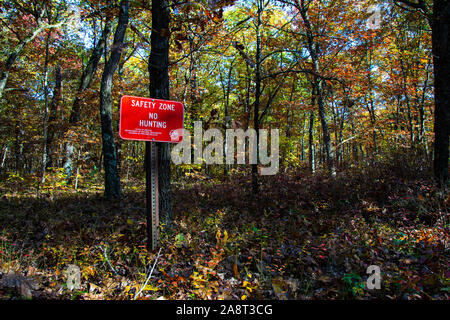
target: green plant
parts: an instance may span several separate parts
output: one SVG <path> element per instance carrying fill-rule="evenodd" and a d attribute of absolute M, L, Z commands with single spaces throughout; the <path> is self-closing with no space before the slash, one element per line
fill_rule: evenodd
<path fill-rule="evenodd" d="M 343 279 L 342 279 L 347 286 L 347 289 L 355 296 L 359 296 L 363 294 L 365 286 L 365 282 L 361 281 L 361 277 L 357 274 L 353 273 L 348 273 L 344 275 Z"/>

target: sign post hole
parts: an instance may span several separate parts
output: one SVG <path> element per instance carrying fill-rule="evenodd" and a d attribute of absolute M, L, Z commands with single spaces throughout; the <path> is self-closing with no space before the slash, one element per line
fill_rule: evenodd
<path fill-rule="evenodd" d="M 183 139 L 184 113 L 184 107 L 182 103 L 172 101 L 129 96 L 123 96 L 120 103 L 120 111 L 119 134 L 122 139 L 131 140 L 145 141 L 146 201 L 147 233 L 147 251 L 155 251 L 158 246 L 159 204 L 158 165 L 158 148 L 157 143 L 180 143 Z"/>

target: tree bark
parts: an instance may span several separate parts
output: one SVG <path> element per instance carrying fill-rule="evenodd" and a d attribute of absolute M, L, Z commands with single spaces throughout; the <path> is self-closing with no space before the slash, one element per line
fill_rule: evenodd
<path fill-rule="evenodd" d="M 433 8 L 432 27 L 432 49 L 434 65 L 435 110 L 434 130 L 435 134 L 434 151 L 434 171 L 435 177 L 440 187 L 446 187 L 448 180 L 449 136 L 450 130 L 450 34 L 450 2 L 445 0 L 435 0 Z"/>
<path fill-rule="evenodd" d="M 312 173 L 316 172 L 315 171 L 315 163 L 314 144 L 314 112 L 312 109 L 309 113 L 309 136 L 308 138 L 309 150 L 308 154 L 309 158 L 309 166 Z"/>
<path fill-rule="evenodd" d="M 113 81 L 113 76 L 118 66 L 123 48 L 124 37 L 128 25 L 129 15 L 129 1 L 122 0 L 120 3 L 120 10 L 119 17 L 110 56 L 105 66 L 101 82 L 100 99 L 100 110 L 104 165 L 105 175 L 105 196 L 108 198 L 121 198 L 121 193 L 120 178 L 118 173 L 117 164 L 117 158 L 112 125 L 112 118 L 111 114 L 112 104 L 111 93 Z"/>
<path fill-rule="evenodd" d="M 152 22 L 151 45 L 151 51 L 148 64 L 150 81 L 149 88 L 150 97 L 157 99 L 169 99 L 169 77 L 168 73 L 169 57 L 169 36 L 170 8 L 167 0 L 154 0 L 152 3 Z M 158 170 L 159 188 L 159 206 L 162 218 L 169 224 L 172 219 L 171 196 L 170 180 L 171 173 L 170 168 L 171 164 L 170 151 L 170 143 L 157 143 L 158 149 L 158 158 L 159 166 Z M 149 165 L 146 165 L 146 170 L 150 169 Z M 146 144 L 147 149 L 150 144 Z"/>
<path fill-rule="evenodd" d="M 366 105 L 369 113 L 369 116 L 372 128 L 372 134 L 374 155 L 375 157 L 378 152 L 378 148 L 376 128 L 376 112 L 375 110 L 373 92 L 374 86 L 372 82 L 372 74 L 371 70 L 372 66 L 372 52 L 369 50 L 367 57 L 367 66 L 368 88 L 368 101 L 366 101 Z"/>
<path fill-rule="evenodd" d="M 97 68 L 99 62 L 105 49 L 107 40 L 112 30 L 113 20 L 107 19 L 104 29 L 100 38 L 92 52 L 88 63 L 83 71 L 80 81 L 76 96 L 73 103 L 71 113 L 69 119 L 69 129 L 74 126 L 79 122 L 81 114 L 81 101 L 83 92 L 90 87 L 90 85 L 95 75 Z M 65 170 L 66 176 L 70 179 L 72 175 L 73 167 L 74 148 L 73 137 L 69 136 L 65 148 L 65 161 L 63 166 Z"/>
<path fill-rule="evenodd" d="M 308 138 L 309 150 L 308 154 L 309 160 L 309 167 L 312 173 L 316 172 L 315 171 L 315 163 L 314 142 L 314 111 L 316 103 L 316 91 L 314 85 L 312 89 L 311 100 L 311 109 L 309 112 L 309 127 L 308 134 L 309 132 Z"/>
<path fill-rule="evenodd" d="M 4 66 L 0 74 L 0 101 L 2 98 L 2 96 L 6 86 L 10 71 L 15 62 L 22 52 L 25 46 L 32 41 L 44 30 L 46 26 L 43 22 L 43 18 L 46 14 L 47 10 L 47 5 L 44 5 L 37 19 L 37 24 L 38 24 L 37 28 L 24 38 L 9 52 L 8 57 Z"/>
<path fill-rule="evenodd" d="M 53 155 L 54 152 L 53 147 L 53 143 L 57 126 L 56 124 L 58 108 L 61 102 L 62 97 L 61 96 L 62 92 L 61 90 L 62 84 L 61 67 L 58 65 L 55 69 L 55 84 L 53 92 L 52 100 L 50 105 L 48 123 L 46 148 L 47 156 L 46 168 L 54 166 L 54 162 Z"/>
<path fill-rule="evenodd" d="M 50 34 L 48 31 L 47 35 L 46 40 L 44 68 L 44 81 L 43 85 L 44 93 L 44 107 L 43 130 L 43 139 L 42 162 L 42 175 L 41 182 L 44 183 L 45 181 L 45 176 L 47 165 L 47 160 L 48 151 L 47 153 L 48 145 L 47 147 L 48 135 L 48 120 L 49 116 L 48 107 L 48 75 L 49 53 L 49 42 Z"/>
<path fill-rule="evenodd" d="M 322 81 L 324 80 L 314 74 L 314 79 L 313 83 L 317 96 L 318 110 L 322 128 L 323 138 L 323 147 L 325 151 L 327 165 L 332 176 L 336 175 L 334 156 L 331 146 L 331 140 L 328 127 L 328 124 L 326 120 L 325 105 L 323 94 L 323 88 Z M 320 74 L 320 70 L 317 46 L 315 42 L 312 28 L 304 1 L 301 1 L 298 9 L 304 23 L 307 41 L 307 48 L 311 58 L 313 70 L 316 74 Z"/>
<path fill-rule="evenodd" d="M 450 2 L 447 0 L 434 0 L 433 5 L 432 14 L 425 1 L 414 2 L 399 0 L 395 2 L 400 2 L 415 9 L 419 9 L 426 17 L 432 29 L 432 49 L 434 69 L 434 97 L 435 101 L 434 124 L 434 161 L 433 165 L 434 175 L 440 188 L 446 188 L 449 176 L 448 169 L 449 147 L 450 121 L 450 32 Z"/>
<path fill-rule="evenodd" d="M 256 148 L 256 162 L 258 162 L 259 136 L 259 113 L 261 93 L 261 29 L 261 17 L 263 9 L 263 5 L 262 0 L 258 0 L 258 6 L 256 26 L 256 36 L 255 75 L 255 97 L 253 117 L 253 122 L 254 130 L 256 130 L 256 141 L 257 139 Z M 259 191 L 258 174 L 257 163 L 251 165 L 252 185 L 252 191 L 254 195 L 257 195 Z"/>
<path fill-rule="evenodd" d="M 225 136 L 227 133 L 226 129 L 229 129 L 231 121 L 231 117 L 229 115 L 229 103 L 231 91 L 231 87 L 232 73 L 234 66 L 234 61 L 236 60 L 233 60 L 230 65 L 228 72 L 227 79 L 226 88 L 224 88 L 225 99 L 224 110 L 224 124 Z M 228 165 L 224 160 L 224 176 L 226 177 L 228 174 Z M 225 142 L 224 144 L 224 148 L 223 152 L 225 158 L 227 146 Z"/>
<path fill-rule="evenodd" d="M 80 81 L 76 96 L 74 100 L 69 120 L 71 124 L 77 123 L 80 119 L 80 114 L 81 108 L 80 104 L 82 95 L 85 90 L 89 88 L 92 81 L 94 77 L 100 60 L 105 49 L 107 40 L 112 31 L 113 21 L 107 18 L 104 29 L 100 38 L 93 50 L 87 65 L 83 71 Z"/>

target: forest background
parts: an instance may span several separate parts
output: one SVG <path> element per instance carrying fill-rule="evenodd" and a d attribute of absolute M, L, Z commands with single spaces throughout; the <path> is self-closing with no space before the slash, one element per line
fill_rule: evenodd
<path fill-rule="evenodd" d="M 449 244 L 448 187 L 450 62 L 449 41 L 450 4 L 446 1 L 316 0 L 188 1 L 67 1 L 1 1 L 0 6 L 0 73 L 0 258 L 0 297 L 107 299 L 190 299 L 339 299 L 449 299 Z M 174 165 L 170 160 L 170 144 L 158 144 L 160 169 L 161 247 L 159 254 L 145 250 L 145 143 L 120 139 L 118 131 L 120 99 L 124 94 L 181 101 L 185 107 L 185 128 L 193 132 L 194 121 L 201 121 L 204 129 L 278 129 L 280 133 L 280 169 L 276 176 L 258 176 L 259 166 L 190 164 Z M 379 265 L 383 275 L 382 290 L 369 290 L 365 285 L 369 265 Z M 75 289 L 67 287 L 67 265 L 77 265 L 81 271 L 81 285 Z M 151 262 L 159 263 L 149 278 Z"/>

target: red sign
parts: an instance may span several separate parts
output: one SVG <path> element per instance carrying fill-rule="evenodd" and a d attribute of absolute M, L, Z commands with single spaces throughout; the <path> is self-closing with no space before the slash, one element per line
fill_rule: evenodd
<path fill-rule="evenodd" d="M 136 140 L 160 142 L 180 143 L 183 139 L 184 108 L 182 103 L 178 102 L 148 98 L 129 96 L 122 96 L 120 104 L 120 111 L 119 134 L 122 139 L 131 140 Z"/>

